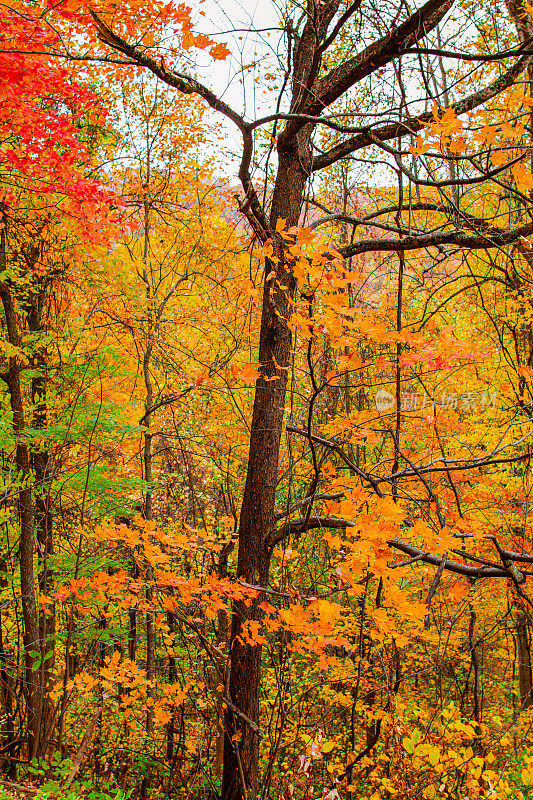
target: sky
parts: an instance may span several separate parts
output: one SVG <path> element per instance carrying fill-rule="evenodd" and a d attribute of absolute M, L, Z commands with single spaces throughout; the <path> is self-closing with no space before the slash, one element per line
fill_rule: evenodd
<path fill-rule="evenodd" d="M 265 87 L 265 75 L 270 71 L 278 73 L 280 64 L 275 54 L 283 45 L 279 29 L 280 13 L 272 0 L 202 0 L 196 7 L 198 9 L 196 30 L 207 33 L 218 41 L 226 43 L 231 52 L 225 61 L 214 61 L 206 54 L 200 54 L 196 75 L 201 80 L 232 108 L 249 120 L 268 114 L 274 110 L 277 94 Z M 221 135 L 223 157 L 215 167 L 220 174 L 229 177 L 228 170 L 235 175 L 242 144 L 241 136 L 235 126 L 220 114 L 213 112 L 211 118 Z M 220 143 L 215 149 L 220 154 Z"/>
<path fill-rule="evenodd" d="M 197 7 L 205 16 L 198 15 L 197 29 L 212 35 L 218 41 L 224 41 L 232 52 L 224 62 L 214 62 L 208 58 L 205 68 L 199 70 L 218 95 L 238 111 L 246 114 L 251 120 L 255 115 L 258 100 L 254 78 L 259 77 L 264 78 L 265 72 L 270 66 L 275 67 L 275 54 L 280 38 L 279 28 L 280 14 L 272 0 L 248 0 L 244 3 L 237 0 L 201 0 Z M 255 63 L 255 69 L 250 66 Z"/>

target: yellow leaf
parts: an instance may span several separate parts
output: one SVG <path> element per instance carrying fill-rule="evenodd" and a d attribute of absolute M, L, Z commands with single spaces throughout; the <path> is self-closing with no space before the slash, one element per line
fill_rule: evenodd
<path fill-rule="evenodd" d="M 516 181 L 518 187 L 520 191 L 525 192 L 533 188 L 533 176 L 530 171 L 526 168 L 524 164 L 519 163 L 514 165 L 511 169 L 511 171 Z"/>
<path fill-rule="evenodd" d="M 330 601 L 319 599 L 311 605 L 313 611 L 320 619 L 321 623 L 331 624 L 335 623 L 339 618 L 342 608 L 341 606 L 336 603 L 328 602 Z"/>
<path fill-rule="evenodd" d="M 492 161 L 495 166 L 501 166 L 506 163 L 507 159 L 505 152 L 502 150 L 495 150 L 492 155 Z"/>
<path fill-rule="evenodd" d="M 497 132 L 495 127 L 487 125 L 485 125 L 482 130 L 475 134 L 474 138 L 478 141 L 483 142 L 489 145 L 493 144 L 495 140 Z"/>

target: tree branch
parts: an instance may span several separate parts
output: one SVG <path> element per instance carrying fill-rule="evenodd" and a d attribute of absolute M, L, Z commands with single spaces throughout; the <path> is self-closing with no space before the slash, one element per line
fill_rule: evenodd
<path fill-rule="evenodd" d="M 245 192 L 244 202 L 240 206 L 240 210 L 246 215 L 255 231 L 263 242 L 270 236 L 270 227 L 259 200 L 249 172 L 253 151 L 253 139 L 251 127 L 245 122 L 244 118 L 218 97 L 207 87 L 192 77 L 175 72 L 165 66 L 162 59 L 160 63 L 118 35 L 89 8 L 88 11 L 95 25 L 99 39 L 113 49 L 123 53 L 141 66 L 145 67 L 166 84 L 185 94 L 196 94 L 204 99 L 212 109 L 221 113 L 233 122 L 241 132 L 243 139 L 243 152 L 239 172 L 239 176 Z"/>
<path fill-rule="evenodd" d="M 313 93 L 316 98 L 306 110 L 310 113 L 319 112 L 343 95 L 358 82 L 391 61 L 403 55 L 406 50 L 436 27 L 453 5 L 454 0 L 430 0 L 402 23 L 377 42 L 372 44 L 351 59 L 334 68 L 315 85 Z"/>
<path fill-rule="evenodd" d="M 526 238 L 533 234 L 533 223 L 529 223 L 513 230 L 507 231 L 495 228 L 491 228 L 478 235 L 472 235 L 459 228 L 449 231 L 439 231 L 432 233 L 400 238 L 374 238 L 360 240 L 344 247 L 338 249 L 345 258 L 365 252 L 401 252 L 445 245 L 453 245 L 467 249 L 490 249 L 516 243 L 521 237 Z"/>
<path fill-rule="evenodd" d="M 433 112 L 427 112 L 420 115 L 382 126 L 373 131 L 369 126 L 367 132 L 360 133 L 335 146 L 328 151 L 313 159 L 312 171 L 316 171 L 329 166 L 346 156 L 373 143 L 372 138 L 376 138 L 385 141 L 417 133 L 433 120 Z M 529 53 L 522 56 L 509 70 L 482 89 L 477 91 L 453 105 L 456 116 L 461 115 L 487 102 L 512 85 L 532 60 L 533 56 Z"/>

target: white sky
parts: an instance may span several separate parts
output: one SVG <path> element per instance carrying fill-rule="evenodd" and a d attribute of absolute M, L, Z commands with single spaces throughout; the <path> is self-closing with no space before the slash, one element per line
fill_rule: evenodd
<path fill-rule="evenodd" d="M 264 77 L 269 71 L 279 73 L 279 62 L 275 56 L 280 44 L 280 30 L 266 30 L 271 28 L 278 29 L 281 15 L 275 3 L 270 0 L 204 0 L 196 7 L 206 15 L 197 17 L 196 30 L 207 33 L 218 41 L 226 43 L 231 52 L 225 61 L 213 61 L 206 53 L 199 56 L 199 66 L 196 71 L 197 77 L 237 112 L 244 115 L 246 119 L 251 120 L 272 112 L 276 94 L 265 92 Z M 222 149 L 226 156 L 217 166 L 220 174 L 231 178 L 235 176 L 237 161 L 230 154 L 238 155 L 241 150 L 241 137 L 235 126 L 220 114 L 214 113 L 211 117 L 223 136 Z M 218 153 L 220 145 L 216 145 Z"/>

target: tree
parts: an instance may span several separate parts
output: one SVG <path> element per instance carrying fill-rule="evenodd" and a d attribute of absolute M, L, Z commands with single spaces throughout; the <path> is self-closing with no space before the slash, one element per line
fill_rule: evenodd
<path fill-rule="evenodd" d="M 380 563 L 378 547 L 393 546 L 411 559 L 437 567 L 426 602 L 428 621 L 433 597 L 445 571 L 471 578 L 490 577 L 511 581 L 520 599 L 525 575 L 514 563 L 527 563 L 532 557 L 494 541 L 496 563 L 482 551 L 459 550 L 458 561 L 447 557 L 461 531 L 448 532 L 443 509 L 455 505 L 460 521 L 468 475 L 505 462 L 517 469 L 527 457 L 528 428 L 521 437 L 496 440 L 488 432 L 481 446 L 445 450 L 440 429 L 429 420 L 423 445 L 405 422 L 401 381 L 420 380 L 430 408 L 436 408 L 435 396 L 425 390 L 423 365 L 442 371 L 473 360 L 466 344 L 445 331 L 420 333 L 443 308 L 455 311 L 453 282 L 464 295 L 472 289 L 480 294 L 478 314 L 487 309 L 480 288 L 490 283 L 493 303 L 503 302 L 496 290 L 502 284 L 516 292 L 527 280 L 513 255 L 503 266 L 497 258 L 508 245 L 527 256 L 533 224 L 527 221 L 531 178 L 522 141 L 523 130 L 506 93 L 527 106 L 518 83 L 530 63 L 530 20 L 515 7 L 509 8 L 515 30 L 507 19 L 494 22 L 484 8 L 472 13 L 471 24 L 479 37 L 473 54 L 466 48 L 469 26 L 460 35 L 457 50 L 446 44 L 451 24 L 463 18 L 461 9 L 453 20 L 453 2 L 430 1 L 411 13 L 393 2 L 376 16 L 371 4 L 310 0 L 303 10 L 289 6 L 284 11 L 286 69 L 277 112 L 249 122 L 183 68 L 181 47 L 210 48 L 214 58 L 225 53 L 209 39 L 193 33 L 189 12 L 159 7 L 155 25 L 144 7 L 135 18 L 130 7 L 81 11 L 74 23 L 90 35 L 96 31 L 104 49 L 83 53 L 54 40 L 45 51 L 68 59 L 91 58 L 121 67 L 141 66 L 178 92 L 197 95 L 236 125 L 244 140 L 239 175 L 244 192 L 239 205 L 262 251 L 265 265 L 258 356 L 261 371 L 256 383 L 247 470 L 238 531 L 237 579 L 257 595 L 236 597 L 232 617 L 222 795 L 226 798 L 254 798 L 259 784 L 261 644 L 248 633 L 262 622 L 269 590 L 269 575 L 274 547 L 309 530 L 345 529 L 360 537 L 363 523 L 373 532 L 372 521 L 352 495 L 362 489 L 375 493 L 373 512 L 391 536 L 385 541 L 367 534 L 373 562 Z M 359 391 L 378 381 L 394 389 L 384 400 L 395 404 L 392 420 L 385 415 L 377 425 L 382 449 L 371 454 L 366 439 L 378 434 L 370 428 L 355 459 L 345 453 L 338 429 L 330 435 L 314 428 L 331 413 L 338 398 L 333 381 L 360 374 Z M 291 443 L 299 437 L 309 470 L 299 472 L 307 490 L 293 507 L 288 489 L 287 514 L 276 508 L 287 384 L 292 369 L 295 329 L 305 341 L 309 390 L 306 428 L 290 424 Z M 311 196 L 311 176 L 355 157 L 383 188 L 365 189 L 359 210 L 329 208 L 330 194 Z M 357 313 L 356 278 L 346 266 L 368 253 L 383 254 L 383 280 L 360 302 L 375 302 L 374 321 Z M 276 142 L 278 160 L 274 185 L 261 199 L 253 179 L 254 137 L 263 127 Z M 513 337 L 521 361 L 527 338 L 520 299 L 516 322 L 495 326 L 501 351 L 510 354 L 504 337 Z M 433 287 L 419 308 L 405 292 L 407 283 L 421 291 L 446 268 L 451 272 L 437 286 L 446 288 L 446 298 L 433 308 Z M 327 231 L 312 248 L 312 235 L 299 225 L 308 206 L 324 210 L 324 217 L 312 221 L 313 228 Z M 182 36 L 175 49 L 163 49 L 164 24 L 180 20 Z M 351 477 L 323 492 L 325 472 L 335 470 L 342 460 Z M 328 364 L 317 379 L 315 346 L 324 333 Z M 372 576 L 380 575 L 375 604 L 378 621 L 381 596 L 392 587 L 374 565 Z M 477 676 L 474 615 L 469 635 L 472 669 Z M 517 407 L 524 410 L 527 381 L 519 379 Z M 366 756 L 376 744 L 379 725 L 370 725 Z M 469 254 L 480 250 L 491 266 L 473 265 Z M 314 503 L 339 501 L 324 514 L 313 513 Z M 387 110 L 375 109 L 377 88 L 387 98 Z M 339 223 L 351 229 L 337 246 L 335 226 Z M 373 165 L 378 161 L 395 179 L 379 177 Z M 357 228 L 385 232 L 356 239 Z M 71 20 L 59 5 L 55 11 L 62 26 Z M 516 372 L 526 379 L 530 355 Z M 420 312 L 420 331 L 407 313 Z M 498 53 L 490 52 L 485 41 L 498 42 Z M 476 529 L 455 520 L 472 538 Z M 350 388 L 345 382 L 345 402 L 350 402 Z M 344 358 L 331 355 L 341 345 Z M 326 451 L 336 463 L 327 468 Z"/>
<path fill-rule="evenodd" d="M 46 620 L 37 608 L 34 563 L 34 536 L 41 549 L 38 584 L 45 595 L 48 587 L 48 557 L 53 553 L 49 495 L 50 481 L 49 458 L 44 442 L 32 445 L 26 430 L 31 426 L 40 431 L 46 427 L 48 358 L 46 338 L 49 333 L 46 308 L 53 285 L 63 275 L 74 245 L 80 246 L 83 240 L 98 241 L 112 220 L 115 198 L 96 182 L 86 177 L 90 154 L 75 125 L 81 116 L 96 123 L 100 112 L 95 96 L 80 84 L 69 82 L 67 72 L 46 60 L 26 53 L 36 41 L 49 42 L 45 29 L 38 23 L 17 15 L 10 9 L 2 9 L 2 43 L 12 49 L 2 55 L 3 93 L 0 105 L 2 184 L 1 211 L 1 294 L 5 335 L 2 378 L 6 384 L 11 407 L 16 469 L 14 486 L 20 522 L 19 560 L 26 666 L 25 682 L 28 752 L 31 759 L 40 753 L 42 732 L 46 727 L 43 702 L 48 685 L 51 651 L 47 643 Z M 29 370 L 32 378 L 24 380 Z"/>
<path fill-rule="evenodd" d="M 146 68 L 180 92 L 196 92 L 216 110 L 226 115 L 242 132 L 244 147 L 239 175 L 244 191 L 242 207 L 259 241 L 272 243 L 271 257 L 267 258 L 259 350 L 262 375 L 257 381 L 246 482 L 240 516 L 238 578 L 251 585 L 267 586 L 273 535 L 278 461 L 292 339 L 287 323 L 297 288 L 290 257 L 282 243 L 285 222 L 290 230 L 300 222 L 309 176 L 372 144 L 392 163 L 400 180 L 396 211 L 400 216 L 405 205 L 403 182 L 438 189 L 482 184 L 498 176 L 508 165 L 485 168 L 470 159 L 456 175 L 444 180 L 432 171 L 424 179 L 404 165 L 400 144 L 433 124 L 438 135 L 450 138 L 448 161 L 453 164 L 460 152 L 455 145 L 454 128 L 456 117 L 484 105 L 514 84 L 529 64 L 531 56 L 515 48 L 496 55 L 479 54 L 479 63 L 512 61 L 505 71 L 455 101 L 448 113 L 437 100 L 433 111 L 409 112 L 406 84 L 400 66 L 410 54 L 446 56 L 447 50 L 424 43 L 439 26 L 454 3 L 432 0 L 409 15 L 392 7 L 385 31 L 377 37 L 366 28 L 360 28 L 363 45 L 357 54 L 332 63 L 329 56 L 344 32 L 358 25 L 359 2 L 342 7 L 338 2 L 309 2 L 302 16 L 294 20 L 288 10 L 286 28 L 290 94 L 286 111 L 249 123 L 194 79 L 175 72 L 116 33 L 103 15 L 91 14 L 102 42 Z M 260 619 L 261 595 L 250 609 L 238 604 L 233 613 L 230 694 L 241 718 L 236 720 L 234 708 L 228 709 L 223 797 L 255 797 L 258 781 L 260 648 L 242 644 L 239 637 L 244 620 Z M 527 237 L 533 230 L 529 223 L 506 230 L 492 224 L 492 218 L 475 218 L 457 208 L 450 198 L 450 214 L 442 229 L 414 232 L 406 230 L 398 215 L 393 238 L 365 238 L 343 248 L 342 255 L 386 251 L 399 253 L 400 265 L 407 251 L 449 245 L 468 249 L 501 247 Z M 396 122 L 376 121 L 369 125 L 355 125 L 334 114 L 334 104 L 363 82 L 387 67 L 395 78 L 401 99 Z M 278 168 L 268 211 L 261 203 L 250 177 L 254 130 L 275 120 L 286 120 L 277 137 Z M 336 131 L 338 140 L 316 154 L 315 133 L 323 124 Z M 244 719 L 242 737 L 235 747 L 233 736 Z M 469 55 L 459 52 L 450 56 L 468 62 Z M 398 470 L 400 455 L 398 444 L 393 476 Z M 431 89 L 426 86 L 426 103 L 432 103 Z M 428 72 L 423 65 L 418 73 L 427 81 Z M 411 555 L 418 555 L 411 546 L 402 546 Z M 303 525 L 310 523 L 310 504 Z M 518 30 L 523 32 L 525 23 L 518 21 Z M 316 494 L 316 485 L 311 487 L 310 499 Z M 401 330 L 401 303 L 397 329 Z M 397 149 L 388 144 L 397 140 Z M 324 115 L 332 107 L 331 117 Z"/>

